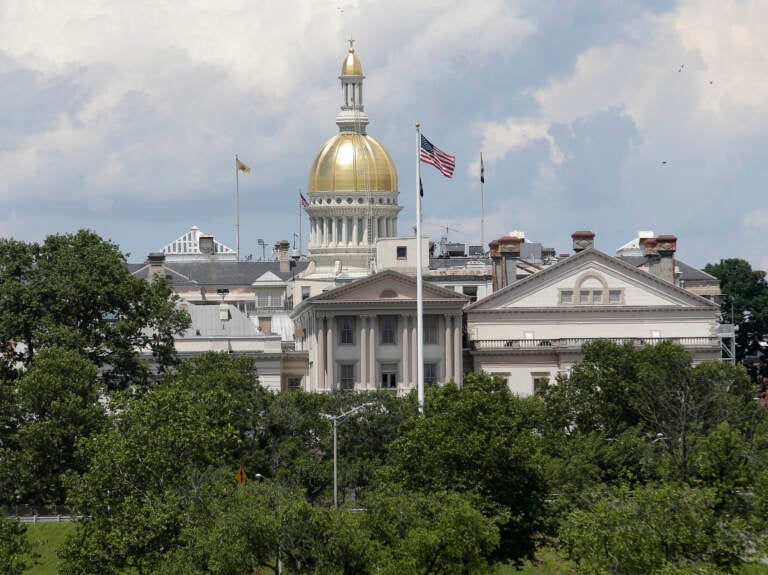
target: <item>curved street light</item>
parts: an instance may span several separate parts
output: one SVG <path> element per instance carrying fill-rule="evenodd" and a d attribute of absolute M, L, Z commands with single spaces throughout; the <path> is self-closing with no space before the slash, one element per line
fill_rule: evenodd
<path fill-rule="evenodd" d="M 357 406 L 347 411 L 335 416 L 330 414 L 320 413 L 320 416 L 333 421 L 333 490 L 334 508 L 338 509 L 338 472 L 337 449 L 337 429 L 338 423 L 348 416 L 349 416 L 366 407 L 376 405 L 376 402 L 368 402 Z"/>

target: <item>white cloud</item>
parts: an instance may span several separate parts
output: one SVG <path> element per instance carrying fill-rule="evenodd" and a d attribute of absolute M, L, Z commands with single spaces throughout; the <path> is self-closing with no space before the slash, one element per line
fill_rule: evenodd
<path fill-rule="evenodd" d="M 764 155 L 760 142 L 768 128 L 768 49 L 764 41 L 764 31 L 768 25 L 768 4 L 761 1 L 682 0 L 674 11 L 660 14 L 640 13 L 622 24 L 620 38 L 586 48 L 577 55 L 572 72 L 526 90 L 538 109 L 523 120 L 517 117 L 479 126 L 483 139 L 483 150 L 493 150 L 497 159 L 545 139 L 549 147 L 549 161 L 538 165 L 531 201 L 537 201 L 548 190 L 557 190 L 560 169 L 565 162 L 578 162 L 580 157 L 558 152 L 564 145 L 553 135 L 555 126 L 570 128 L 570 133 L 602 113 L 628 119 L 634 131 L 621 167 L 621 175 L 612 196 L 624 203 L 616 206 L 628 216 L 674 232 L 686 225 L 701 225 L 701 206 L 730 200 L 729 184 L 752 162 Z M 580 191 L 588 199 L 589 189 Z"/>
<path fill-rule="evenodd" d="M 746 214 L 743 219 L 743 223 L 744 227 L 759 230 L 768 230 L 768 208 L 758 208 Z"/>

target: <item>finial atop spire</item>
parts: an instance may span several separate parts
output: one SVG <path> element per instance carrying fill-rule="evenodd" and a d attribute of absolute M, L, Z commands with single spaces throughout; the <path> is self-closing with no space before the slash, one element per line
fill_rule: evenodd
<path fill-rule="evenodd" d="M 362 67 L 358 58 L 355 53 L 354 44 L 355 40 L 350 34 L 350 38 L 346 41 L 349 43 L 349 48 L 342 67 L 341 76 L 363 76 Z"/>

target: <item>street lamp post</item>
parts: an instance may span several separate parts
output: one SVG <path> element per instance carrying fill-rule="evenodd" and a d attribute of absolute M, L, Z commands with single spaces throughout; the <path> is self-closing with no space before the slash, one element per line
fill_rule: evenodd
<path fill-rule="evenodd" d="M 368 402 L 355 407 L 347 411 L 335 416 L 333 415 L 322 413 L 320 415 L 325 418 L 329 419 L 333 421 L 333 492 L 334 508 L 338 509 L 338 469 L 337 446 L 337 431 L 338 423 L 348 416 L 349 416 L 366 407 L 375 405 L 375 402 Z"/>

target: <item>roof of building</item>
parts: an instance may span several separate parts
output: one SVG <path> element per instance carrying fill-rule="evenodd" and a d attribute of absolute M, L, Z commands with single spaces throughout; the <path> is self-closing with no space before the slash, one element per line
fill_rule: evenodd
<path fill-rule="evenodd" d="M 675 265 L 680 275 L 678 279 L 684 281 L 709 281 L 720 282 L 717 278 L 676 258 L 675 259 Z M 642 267 L 647 261 L 647 257 L 640 255 L 617 255 L 616 258 L 636 267 Z"/>
<path fill-rule="evenodd" d="M 214 305 L 190 305 L 184 306 L 191 319 L 190 327 L 179 337 L 183 339 L 198 337 L 216 338 L 251 337 L 262 335 L 248 317 L 231 304 L 216 304 Z M 226 311 L 227 319 L 222 321 L 220 311 Z"/>
<path fill-rule="evenodd" d="M 166 262 L 163 267 L 167 278 L 175 285 L 250 285 L 268 272 L 285 281 L 289 280 L 299 273 L 305 270 L 309 262 L 305 261 L 292 261 L 290 271 L 284 272 L 280 270 L 280 261 L 247 262 L 225 261 L 190 261 L 186 262 Z M 149 264 L 145 262 L 140 264 L 128 264 L 129 271 L 134 275 L 147 276 Z"/>

